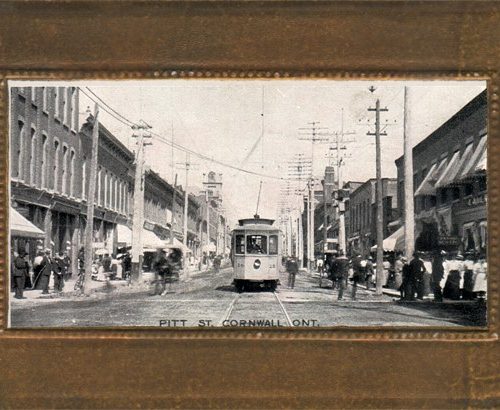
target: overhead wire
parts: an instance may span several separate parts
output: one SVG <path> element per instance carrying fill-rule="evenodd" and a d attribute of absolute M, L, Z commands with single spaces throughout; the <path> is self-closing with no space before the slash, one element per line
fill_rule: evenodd
<path fill-rule="evenodd" d="M 175 142 L 155 132 L 149 131 L 149 133 L 159 141 L 174 147 L 174 148 L 184 152 L 189 153 L 199 158 L 212 163 L 235 170 L 248 174 L 271 179 L 282 180 L 282 177 L 257 172 L 242 168 L 216 159 L 207 155 L 200 153 Z M 103 100 L 103 99 L 86 87 L 88 89 L 89 93 L 85 92 L 82 87 L 79 87 L 80 91 L 90 99 L 96 103 L 101 105 L 102 109 L 118 121 L 127 126 L 130 127 L 138 124 L 125 117 Z"/>

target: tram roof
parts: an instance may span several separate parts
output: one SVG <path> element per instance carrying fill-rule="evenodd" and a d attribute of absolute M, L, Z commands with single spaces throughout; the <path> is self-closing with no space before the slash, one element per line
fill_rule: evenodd
<path fill-rule="evenodd" d="M 237 222 L 239 222 L 239 226 L 258 225 L 264 225 L 269 226 L 273 225 L 274 221 L 274 219 L 261 218 L 257 215 L 255 215 L 254 218 L 249 218 L 241 219 Z"/>
<path fill-rule="evenodd" d="M 280 232 L 280 229 L 271 225 L 267 224 L 249 224 L 251 225 L 247 225 L 239 226 L 233 229 L 233 232 L 240 231 L 238 232 L 249 231 L 259 231 L 276 232 Z"/>

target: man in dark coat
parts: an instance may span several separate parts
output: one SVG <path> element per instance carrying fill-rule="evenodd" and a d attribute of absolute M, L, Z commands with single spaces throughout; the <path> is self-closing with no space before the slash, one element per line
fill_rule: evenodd
<path fill-rule="evenodd" d="M 54 292 L 62 292 L 64 285 L 64 279 L 66 272 L 66 267 L 63 253 L 59 251 L 59 254 L 54 258 L 53 263 L 54 285 Z"/>
<path fill-rule="evenodd" d="M 292 257 L 287 260 L 286 265 L 286 269 L 289 275 L 288 276 L 288 287 L 293 289 L 294 287 L 296 275 L 298 272 L 298 265 L 295 259 L 295 258 Z"/>
<path fill-rule="evenodd" d="M 442 291 L 440 283 L 443 278 L 444 274 L 443 257 L 444 254 L 442 250 L 441 252 L 435 254 L 432 263 L 432 285 L 434 297 L 434 301 L 438 302 L 442 302 L 443 298 Z"/>
<path fill-rule="evenodd" d="M 418 252 L 415 252 L 409 266 L 410 282 L 412 289 L 410 297 L 410 300 L 414 300 L 415 293 L 417 293 L 417 299 L 423 299 L 423 277 L 426 270 Z"/>
<path fill-rule="evenodd" d="M 349 268 L 349 260 L 345 256 L 343 251 L 340 251 L 338 256 L 335 260 L 333 264 L 332 275 L 336 284 L 337 282 L 338 290 L 338 300 L 342 300 L 344 289 L 346 288 Z"/>
<path fill-rule="evenodd" d="M 366 262 L 364 262 L 365 267 L 361 265 L 363 261 L 361 255 L 356 254 L 352 260 L 353 275 L 352 282 L 353 280 L 351 297 L 354 301 L 356 298 L 357 284 L 360 282 L 365 280 L 365 272 Z"/>
<path fill-rule="evenodd" d="M 42 294 L 47 294 L 50 292 L 48 291 L 49 285 L 50 277 L 54 269 L 54 262 L 52 258 L 50 249 L 46 249 L 45 254 L 41 263 L 41 270 L 39 274 L 40 276 L 40 283 L 42 290 Z"/>
<path fill-rule="evenodd" d="M 159 250 L 156 256 L 156 259 L 153 264 L 153 268 L 156 276 L 155 286 L 155 290 L 154 295 L 162 295 L 165 290 L 166 278 L 169 273 L 169 264 L 166 256 L 166 252 L 163 250 Z"/>
<path fill-rule="evenodd" d="M 15 299 L 23 299 L 23 292 L 25 283 L 25 279 L 29 272 L 29 266 L 25 259 L 25 253 L 20 251 L 20 254 L 16 255 L 13 262 L 12 266 L 13 270 L 12 274 L 14 282 L 15 294 Z"/>

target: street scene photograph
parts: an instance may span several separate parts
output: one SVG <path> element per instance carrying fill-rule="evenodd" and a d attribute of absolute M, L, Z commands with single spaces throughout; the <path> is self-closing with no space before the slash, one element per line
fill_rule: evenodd
<path fill-rule="evenodd" d="M 214 79 L 47 81 L 10 80 L 9 85 L 9 278 L 9 328 L 153 327 L 161 329 L 379 327 L 403 327 L 478 328 L 487 326 L 488 272 L 487 178 L 488 104 L 486 81 L 473 80 Z"/>

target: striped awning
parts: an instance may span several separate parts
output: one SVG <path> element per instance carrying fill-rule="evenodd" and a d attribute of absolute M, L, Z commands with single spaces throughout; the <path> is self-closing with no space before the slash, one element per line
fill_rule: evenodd
<path fill-rule="evenodd" d="M 451 159 L 448 163 L 445 169 L 435 184 L 435 188 L 443 187 L 451 183 L 456 175 L 457 168 L 460 158 L 460 151 L 456 151 L 453 155 Z"/>
<path fill-rule="evenodd" d="M 462 181 L 487 170 L 487 135 L 484 135 L 480 140 L 477 145 L 469 161 L 463 168 L 457 176 L 458 180 Z"/>
<path fill-rule="evenodd" d="M 37 227 L 17 211 L 14 208 L 10 207 L 9 219 L 10 231 L 10 235 L 13 237 L 36 238 L 43 239 L 45 236 L 44 232 Z"/>
<path fill-rule="evenodd" d="M 444 158 L 438 163 L 433 164 L 431 168 L 422 182 L 415 192 L 415 196 L 424 195 L 436 195 L 436 188 L 435 186 L 436 182 L 440 177 L 446 166 L 447 162 L 447 158 Z"/>

